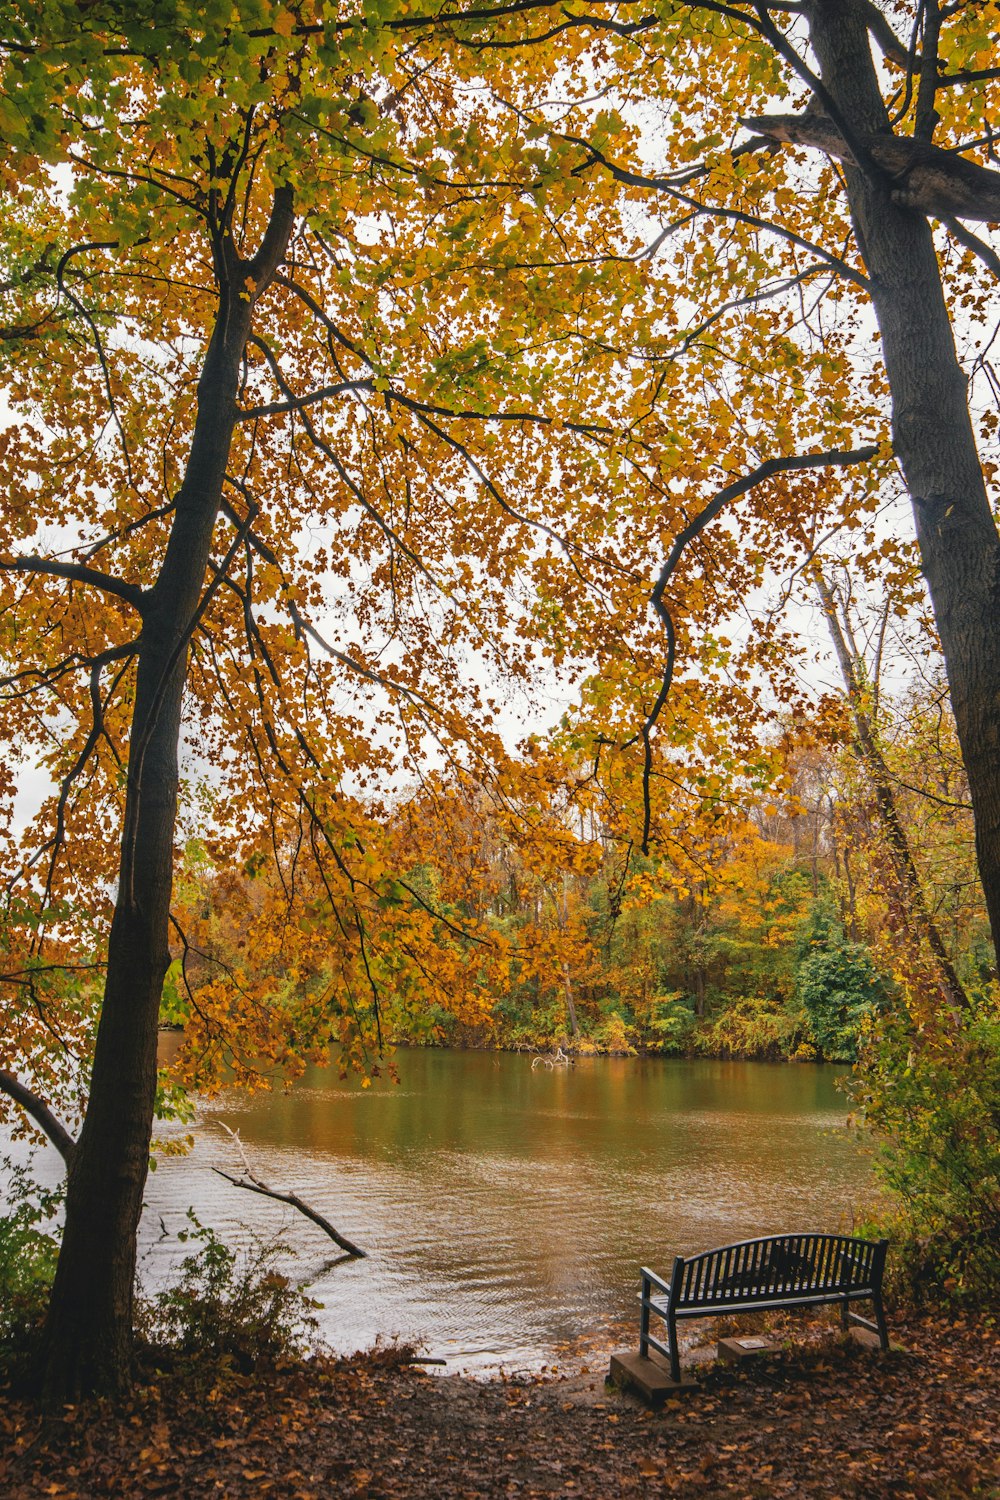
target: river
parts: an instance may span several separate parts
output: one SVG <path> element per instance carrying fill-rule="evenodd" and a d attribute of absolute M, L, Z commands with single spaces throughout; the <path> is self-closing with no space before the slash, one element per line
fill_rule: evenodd
<path fill-rule="evenodd" d="M 142 1276 L 147 1285 L 163 1284 L 184 1249 L 175 1238 L 189 1205 L 230 1243 L 281 1233 L 289 1248 L 283 1263 L 321 1304 L 321 1337 L 340 1352 L 367 1347 L 380 1335 L 411 1339 L 454 1371 L 531 1370 L 558 1363 L 589 1340 L 597 1347 L 633 1330 L 639 1266 L 668 1270 L 673 1256 L 768 1232 L 850 1227 L 852 1209 L 871 1194 L 870 1168 L 859 1133 L 846 1127 L 847 1103 L 837 1085 L 845 1070 L 824 1066 L 627 1058 L 586 1058 L 571 1069 L 534 1068 L 528 1055 L 410 1050 L 398 1054 L 399 1086 L 380 1081 L 367 1091 L 333 1071 L 311 1070 L 286 1093 L 226 1095 L 199 1104 L 191 1154 L 163 1158 L 149 1180 L 142 1236 Z M 335 1247 L 299 1214 L 226 1184 L 211 1167 L 239 1171 L 239 1157 L 222 1124 L 238 1131 L 253 1169 L 273 1187 L 295 1191 L 369 1253 L 365 1260 L 331 1265 Z"/>

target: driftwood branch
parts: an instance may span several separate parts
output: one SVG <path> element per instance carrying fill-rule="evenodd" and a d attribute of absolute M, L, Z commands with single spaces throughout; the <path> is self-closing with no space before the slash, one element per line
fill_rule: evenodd
<path fill-rule="evenodd" d="M 571 1067 L 575 1060 L 559 1046 L 554 1053 L 545 1055 L 539 1054 L 533 1058 L 531 1066 L 533 1071 L 540 1064 L 550 1069 L 558 1067 Z"/>
<path fill-rule="evenodd" d="M 235 1186 L 289 1205 L 319 1227 L 349 1256 L 355 1258 L 365 1258 L 368 1253 L 355 1245 L 332 1226 L 329 1221 L 294 1193 L 287 1193 L 272 1188 L 260 1179 L 250 1168 L 243 1145 L 237 1133 L 220 1121 L 221 1128 L 226 1131 L 239 1151 L 243 1165 L 243 1175 L 239 1178 L 218 1167 L 212 1167 L 213 1171 Z"/>
<path fill-rule="evenodd" d="M 75 1148 L 75 1141 L 66 1128 L 43 1101 L 15 1077 L 4 1069 L 0 1069 L 0 1090 L 16 1101 L 33 1119 L 60 1153 L 68 1168 Z"/>

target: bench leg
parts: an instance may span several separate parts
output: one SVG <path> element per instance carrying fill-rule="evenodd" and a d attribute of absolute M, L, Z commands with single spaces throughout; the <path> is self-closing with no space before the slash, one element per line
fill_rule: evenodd
<path fill-rule="evenodd" d="M 889 1352 L 890 1347 L 887 1327 L 881 1295 L 877 1293 L 873 1298 L 873 1303 L 875 1318 L 880 1340 L 880 1346 L 883 1353 Z"/>
<path fill-rule="evenodd" d="M 679 1351 L 677 1341 L 676 1320 L 669 1312 L 667 1316 L 668 1344 L 670 1355 L 671 1378 L 679 1384 L 681 1378 L 680 1371 Z"/>
<path fill-rule="evenodd" d="M 841 1326 L 844 1331 L 848 1330 L 850 1326 L 850 1306 L 848 1297 L 843 1297 L 840 1302 L 841 1322 Z"/>
<path fill-rule="evenodd" d="M 648 1280 L 644 1275 L 642 1279 L 640 1325 L 640 1347 L 639 1352 L 641 1357 L 647 1357 L 649 1346 L 648 1341 L 650 1318 L 649 1298 L 651 1288 Z"/>

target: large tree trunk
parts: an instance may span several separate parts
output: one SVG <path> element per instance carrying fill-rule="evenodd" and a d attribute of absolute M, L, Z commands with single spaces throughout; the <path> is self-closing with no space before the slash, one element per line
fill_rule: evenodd
<path fill-rule="evenodd" d="M 844 165 L 852 220 L 868 273 L 891 393 L 894 447 L 911 496 L 922 562 L 940 636 L 975 818 L 977 857 L 995 942 L 1000 943 L 1000 541 L 989 504 L 968 408 L 966 377 L 958 361 L 930 226 L 922 214 L 893 202 L 891 178 L 863 158 L 860 165 Z M 857 0 L 815 0 L 810 12 L 811 34 L 824 85 L 847 127 L 861 140 L 891 130 L 870 50 L 865 13 Z"/>
<path fill-rule="evenodd" d="M 129 1384 L 137 1232 L 148 1165 L 157 1075 L 156 1044 L 162 983 L 169 961 L 168 939 L 178 788 L 178 746 L 189 640 L 205 582 L 235 424 L 241 364 L 251 326 L 253 304 L 244 291 L 248 273 L 260 287 L 262 269 L 271 274 L 284 252 L 292 222 L 290 193 L 279 194 L 265 243 L 273 264 L 243 263 L 229 250 L 220 267 L 220 305 L 198 386 L 198 410 L 190 455 L 161 569 L 144 607 L 132 727 L 117 899 L 110 937 L 106 985 L 95 1050 L 86 1118 L 69 1163 L 65 1227 L 45 1331 L 43 1380 L 47 1401 L 55 1403 L 89 1391 L 117 1392 Z"/>

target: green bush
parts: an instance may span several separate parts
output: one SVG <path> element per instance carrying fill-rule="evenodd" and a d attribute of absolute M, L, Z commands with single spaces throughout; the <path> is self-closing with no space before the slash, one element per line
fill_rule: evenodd
<path fill-rule="evenodd" d="M 29 1171 L 5 1158 L 3 1164 L 7 1180 L 8 1212 L 0 1217 L 0 1366 L 10 1373 L 19 1372 L 26 1364 L 35 1347 L 44 1317 L 57 1261 L 59 1241 L 57 1235 L 43 1226 L 54 1219 L 62 1200 L 62 1190 L 43 1189 L 31 1177 Z"/>
<path fill-rule="evenodd" d="M 866 1017 L 884 1008 L 888 998 L 888 985 L 865 947 L 857 943 L 841 942 L 835 945 L 812 952 L 799 964 L 796 976 L 797 998 L 807 1013 L 813 1037 L 823 1057 L 832 1061 L 855 1061 L 858 1037 Z"/>
<path fill-rule="evenodd" d="M 682 991 L 655 996 L 636 1023 L 636 1030 L 643 1050 L 654 1053 L 669 1054 L 683 1054 L 691 1045 L 697 1022 L 693 999 Z"/>
<path fill-rule="evenodd" d="M 931 1296 L 977 1306 L 996 1306 L 1000 1293 L 1000 1015 L 994 1002 L 984 1002 L 960 1031 L 923 1038 L 898 1019 L 876 1026 L 863 1045 L 854 1092 L 880 1142 L 876 1163 L 879 1176 L 896 1197 L 882 1228 L 892 1236 L 896 1286 L 917 1304 Z"/>
<path fill-rule="evenodd" d="M 214 1379 L 221 1367 L 247 1373 L 261 1366 L 300 1356 L 315 1338 L 315 1303 L 275 1268 L 283 1247 L 279 1242 L 254 1242 L 247 1251 L 238 1252 L 225 1245 L 211 1228 L 200 1223 L 192 1209 L 188 1211 L 189 1228 L 178 1237 L 184 1242 L 194 1242 L 197 1248 L 183 1259 L 177 1284 L 139 1303 L 138 1330 L 141 1339 L 156 1356 L 181 1363 L 209 1379 Z"/>

